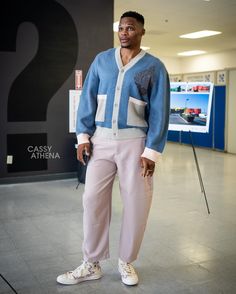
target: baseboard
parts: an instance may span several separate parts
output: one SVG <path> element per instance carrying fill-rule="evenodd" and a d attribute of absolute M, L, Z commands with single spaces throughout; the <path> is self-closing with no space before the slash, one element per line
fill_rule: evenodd
<path fill-rule="evenodd" d="M 19 183 L 36 182 L 43 181 L 58 180 L 74 178 L 77 178 L 77 172 L 70 172 L 68 173 L 56 173 L 48 174 L 36 175 L 28 176 L 30 175 L 24 176 L 17 176 L 4 178 L 0 178 L 0 184 L 12 184 Z"/>

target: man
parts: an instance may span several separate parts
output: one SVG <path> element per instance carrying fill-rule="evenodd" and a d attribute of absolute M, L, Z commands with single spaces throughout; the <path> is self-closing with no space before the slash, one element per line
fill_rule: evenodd
<path fill-rule="evenodd" d="M 97 55 L 90 68 L 85 81 L 78 110 L 77 125 L 78 148 L 77 153 L 78 160 L 84 163 L 84 155 L 87 154 L 90 158 L 87 169 L 85 188 L 83 199 L 84 213 L 83 222 L 84 230 L 83 253 L 84 262 L 76 269 L 58 277 L 57 281 L 62 284 L 75 284 L 88 280 L 98 279 L 102 277 L 99 261 L 109 258 L 109 227 L 111 216 L 111 197 L 113 182 L 116 174 L 118 175 L 122 200 L 124 205 L 120 237 L 118 269 L 121 275 L 122 282 L 127 285 L 137 285 L 138 277 L 131 262 L 136 260 L 141 245 L 152 200 L 152 178 L 158 155 L 163 151 L 166 140 L 169 115 L 169 81 L 167 71 L 160 60 L 147 53 L 140 48 L 142 37 L 145 33 L 143 16 L 135 12 L 130 11 L 121 15 L 118 34 L 121 47 L 110 49 Z"/>

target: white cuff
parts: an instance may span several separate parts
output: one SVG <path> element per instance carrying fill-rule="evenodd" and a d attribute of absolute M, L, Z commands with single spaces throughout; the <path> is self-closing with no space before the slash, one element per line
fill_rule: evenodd
<path fill-rule="evenodd" d="M 89 140 L 90 136 L 89 135 L 85 133 L 80 133 L 82 134 L 78 134 L 77 137 L 78 145 L 86 143 L 89 143 Z"/>
<path fill-rule="evenodd" d="M 161 153 L 147 147 L 145 147 L 144 151 L 141 156 L 142 157 L 144 157 L 153 161 L 156 163 L 158 159 L 161 155 Z"/>

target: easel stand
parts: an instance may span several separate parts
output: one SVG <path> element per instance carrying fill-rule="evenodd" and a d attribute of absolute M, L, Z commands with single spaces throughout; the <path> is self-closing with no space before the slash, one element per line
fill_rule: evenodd
<path fill-rule="evenodd" d="M 190 130 L 189 133 L 189 134 L 192 147 L 195 161 L 198 175 L 200 185 L 201 189 L 201 193 L 202 192 L 204 196 L 207 209 L 209 215 L 210 213 L 210 212 L 207 198 L 203 182 L 199 166 L 197 156 L 193 142 L 192 134 Z"/>

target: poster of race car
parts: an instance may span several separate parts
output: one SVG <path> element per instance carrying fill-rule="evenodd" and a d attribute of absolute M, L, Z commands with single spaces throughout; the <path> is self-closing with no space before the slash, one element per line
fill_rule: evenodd
<path fill-rule="evenodd" d="M 213 83 L 207 82 L 193 82 L 189 83 L 185 82 L 174 82 L 170 84 L 171 90 L 171 99 L 170 104 L 171 112 L 170 110 L 169 130 L 178 131 L 189 131 L 196 132 L 205 133 L 209 132 L 210 118 L 212 101 L 213 89 Z"/>

